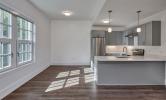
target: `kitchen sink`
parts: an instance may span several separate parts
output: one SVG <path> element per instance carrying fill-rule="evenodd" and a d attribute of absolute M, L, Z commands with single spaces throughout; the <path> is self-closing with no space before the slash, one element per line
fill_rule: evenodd
<path fill-rule="evenodd" d="M 118 58 L 129 58 L 131 56 L 126 55 L 124 56 L 115 56 Z"/>

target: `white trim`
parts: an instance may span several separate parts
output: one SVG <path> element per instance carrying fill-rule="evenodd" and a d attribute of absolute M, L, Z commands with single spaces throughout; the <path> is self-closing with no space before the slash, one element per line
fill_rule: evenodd
<path fill-rule="evenodd" d="M 90 67 L 90 63 L 53 63 L 50 65 L 89 65 Z"/>
<path fill-rule="evenodd" d="M 1 71 L 0 72 L 0 77 L 1 79 L 1 75 L 8 73 L 21 68 L 26 66 L 34 64 L 33 60 L 31 63 L 27 63 L 23 64 L 18 67 L 13 67 L 5 70 L 5 69 Z"/>

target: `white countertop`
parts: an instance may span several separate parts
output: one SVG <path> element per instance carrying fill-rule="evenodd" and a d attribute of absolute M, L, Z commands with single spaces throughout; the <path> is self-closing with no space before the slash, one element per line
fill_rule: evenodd
<path fill-rule="evenodd" d="M 127 58 L 118 58 L 114 56 L 95 56 L 95 60 L 98 61 L 166 61 L 166 56 L 130 56 Z"/>

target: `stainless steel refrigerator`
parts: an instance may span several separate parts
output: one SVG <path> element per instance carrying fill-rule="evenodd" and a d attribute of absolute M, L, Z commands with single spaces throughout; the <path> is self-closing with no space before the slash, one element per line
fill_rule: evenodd
<path fill-rule="evenodd" d="M 104 56 L 105 54 L 105 37 L 91 37 L 91 60 L 92 64 L 94 61 L 94 57 L 97 56 Z"/>

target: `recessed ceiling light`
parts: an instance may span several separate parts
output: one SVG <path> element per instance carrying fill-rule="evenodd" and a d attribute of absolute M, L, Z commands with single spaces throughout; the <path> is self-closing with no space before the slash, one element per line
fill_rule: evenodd
<path fill-rule="evenodd" d="M 109 23 L 109 19 L 105 19 L 101 21 L 105 24 L 108 24 Z"/>
<path fill-rule="evenodd" d="M 63 11 L 62 14 L 66 16 L 70 16 L 74 13 L 73 12 L 66 10 L 68 11 Z"/>

